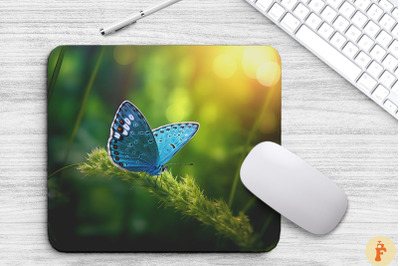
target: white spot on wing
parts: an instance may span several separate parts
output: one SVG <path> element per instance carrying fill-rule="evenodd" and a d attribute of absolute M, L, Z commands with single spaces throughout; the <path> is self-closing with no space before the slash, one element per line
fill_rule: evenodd
<path fill-rule="evenodd" d="M 131 123 L 131 121 L 127 118 L 125 118 L 124 120 L 129 126 Z"/>
<path fill-rule="evenodd" d="M 114 135 L 115 138 L 119 139 L 120 138 L 120 134 L 116 132 Z"/>
<path fill-rule="evenodd" d="M 130 127 L 126 124 L 122 126 L 124 127 L 124 128 L 129 131 L 130 129 Z"/>
<path fill-rule="evenodd" d="M 126 136 L 128 135 L 128 131 L 124 130 L 122 134 Z"/>
<path fill-rule="evenodd" d="M 129 119 L 133 121 L 134 119 L 134 117 L 131 113 L 129 116 Z"/>

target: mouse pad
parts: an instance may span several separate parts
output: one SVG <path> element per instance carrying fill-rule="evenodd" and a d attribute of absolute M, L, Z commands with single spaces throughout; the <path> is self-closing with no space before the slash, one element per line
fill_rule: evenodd
<path fill-rule="evenodd" d="M 49 241 L 56 250 L 67 252 L 263 252 L 272 250 L 278 244 L 280 232 L 280 215 L 252 195 L 240 182 L 239 171 L 246 154 L 258 143 L 266 140 L 281 144 L 281 60 L 276 50 L 268 46 L 59 46 L 51 52 L 48 63 L 48 233 Z"/>

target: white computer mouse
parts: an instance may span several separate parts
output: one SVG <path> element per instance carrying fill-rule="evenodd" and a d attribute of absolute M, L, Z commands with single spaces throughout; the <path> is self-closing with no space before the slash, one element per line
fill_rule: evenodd
<path fill-rule="evenodd" d="M 335 228 L 345 214 L 347 207 L 347 198 L 344 192 L 334 183 L 328 178 L 299 157 L 279 145 L 272 142 L 262 142 L 254 147 L 246 157 L 241 167 L 240 174 L 241 180 L 245 187 L 266 204 L 299 226 L 312 233 L 317 234 L 326 234 Z"/>

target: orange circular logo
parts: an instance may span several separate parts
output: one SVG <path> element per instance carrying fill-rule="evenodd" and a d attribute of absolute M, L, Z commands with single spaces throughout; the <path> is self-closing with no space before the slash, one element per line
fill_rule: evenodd
<path fill-rule="evenodd" d="M 379 236 L 372 238 L 368 243 L 366 247 L 366 256 L 370 262 L 374 265 L 378 265 L 383 266 L 390 264 L 396 256 L 396 248 L 392 240 L 384 236 Z"/>

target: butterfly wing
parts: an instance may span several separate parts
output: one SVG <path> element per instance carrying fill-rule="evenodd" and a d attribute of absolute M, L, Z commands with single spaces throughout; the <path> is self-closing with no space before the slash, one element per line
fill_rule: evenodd
<path fill-rule="evenodd" d="M 159 151 L 150 127 L 147 121 L 143 115 L 135 105 L 128 101 L 124 101 L 119 107 L 116 113 L 110 129 L 110 136 L 108 140 L 108 154 L 114 164 L 125 169 L 138 172 L 143 171 L 147 172 L 159 162 Z"/>
<path fill-rule="evenodd" d="M 153 134 L 158 147 L 159 154 L 160 160 L 160 165 L 164 165 L 166 163 L 187 143 L 191 140 L 198 130 L 201 124 L 194 122 L 184 122 L 180 123 L 169 124 L 153 130 Z"/>

